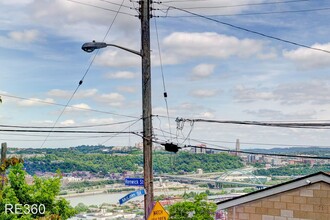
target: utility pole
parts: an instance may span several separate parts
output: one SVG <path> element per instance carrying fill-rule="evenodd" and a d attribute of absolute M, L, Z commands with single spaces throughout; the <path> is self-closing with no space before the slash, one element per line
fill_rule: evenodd
<path fill-rule="evenodd" d="M 7 143 L 2 143 L 1 146 L 1 164 L 5 163 L 7 151 Z M 6 170 L 5 170 L 1 172 L 1 190 L 3 189 L 5 181 L 5 174 Z"/>
<path fill-rule="evenodd" d="M 150 11 L 150 0 L 139 0 L 140 5 L 141 32 L 141 44 L 142 66 L 142 95 L 143 127 L 143 146 L 144 168 L 144 187 L 146 191 L 146 195 L 144 197 L 144 209 L 145 219 L 147 220 L 152 210 L 153 206 L 153 178 L 152 155 L 152 116 L 151 93 L 151 79 L 150 44 L 150 20 L 151 16 Z"/>

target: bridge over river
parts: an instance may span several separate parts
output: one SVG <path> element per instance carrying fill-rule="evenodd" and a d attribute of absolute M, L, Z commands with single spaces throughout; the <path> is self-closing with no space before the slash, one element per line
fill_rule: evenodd
<path fill-rule="evenodd" d="M 234 185 L 238 186 L 255 187 L 258 189 L 262 189 L 270 186 L 268 185 L 269 186 L 260 183 L 240 182 L 230 181 L 223 179 L 219 178 L 215 179 L 202 178 L 198 177 L 194 177 L 182 175 L 175 175 L 161 174 L 163 175 L 155 176 L 156 177 L 160 177 L 163 179 L 175 180 L 178 181 L 182 182 L 197 183 L 195 182 L 202 183 L 208 183 L 213 184 L 217 187 L 222 188 L 223 185 L 228 185 L 232 186 Z"/>

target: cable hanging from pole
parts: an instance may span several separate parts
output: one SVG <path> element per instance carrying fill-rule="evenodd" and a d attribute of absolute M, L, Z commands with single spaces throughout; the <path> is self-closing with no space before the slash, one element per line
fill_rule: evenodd
<path fill-rule="evenodd" d="M 269 122 L 249 121 L 245 121 L 225 120 L 221 120 L 201 119 L 191 119 L 177 118 L 176 121 L 177 123 L 192 122 L 201 122 L 212 123 L 227 124 L 246 125 L 261 126 L 272 127 L 293 128 L 317 129 L 330 129 L 330 123 L 320 123 L 316 122 L 312 123 L 308 123 L 304 122 L 305 123 L 283 122 Z"/>

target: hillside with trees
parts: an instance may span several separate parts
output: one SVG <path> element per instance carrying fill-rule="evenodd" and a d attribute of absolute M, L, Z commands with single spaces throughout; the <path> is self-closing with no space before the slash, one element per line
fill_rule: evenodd
<path fill-rule="evenodd" d="M 330 170 L 330 164 L 325 164 L 327 165 L 312 165 L 314 166 L 306 165 L 290 165 L 282 167 L 266 169 L 259 169 L 255 171 L 254 170 L 254 175 L 269 176 L 296 176 L 307 175 L 322 171 L 325 172 L 329 172 Z"/>
<path fill-rule="evenodd" d="M 24 167 L 28 173 L 32 175 L 36 172 L 55 172 L 59 169 L 66 174 L 74 171 L 88 171 L 94 173 L 121 173 L 125 171 L 138 171 L 142 169 L 143 165 L 143 157 L 142 152 L 134 148 L 130 151 L 125 150 L 121 151 L 112 151 L 112 148 L 105 149 L 100 147 L 89 147 L 84 146 L 82 147 L 63 149 L 27 149 L 27 151 L 22 151 L 19 153 L 42 154 L 42 156 L 33 157 L 25 159 Z M 154 151 L 153 156 L 153 168 L 156 173 L 168 173 L 189 172 L 193 172 L 200 168 L 207 172 L 224 171 L 228 169 L 235 169 L 243 167 L 241 160 L 237 157 L 226 153 L 212 154 L 197 154 L 186 152 L 179 152 L 175 154 L 162 151 Z M 90 153 L 88 150 L 90 148 Z"/>

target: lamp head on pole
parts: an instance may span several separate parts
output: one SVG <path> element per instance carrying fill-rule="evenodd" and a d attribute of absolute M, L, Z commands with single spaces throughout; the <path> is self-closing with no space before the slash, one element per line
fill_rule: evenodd
<path fill-rule="evenodd" d="M 86 52 L 90 53 L 94 51 L 95 49 L 99 49 L 107 47 L 107 44 L 103 42 L 98 42 L 92 41 L 94 42 L 88 42 L 83 44 L 82 46 L 82 50 L 84 50 Z"/>

